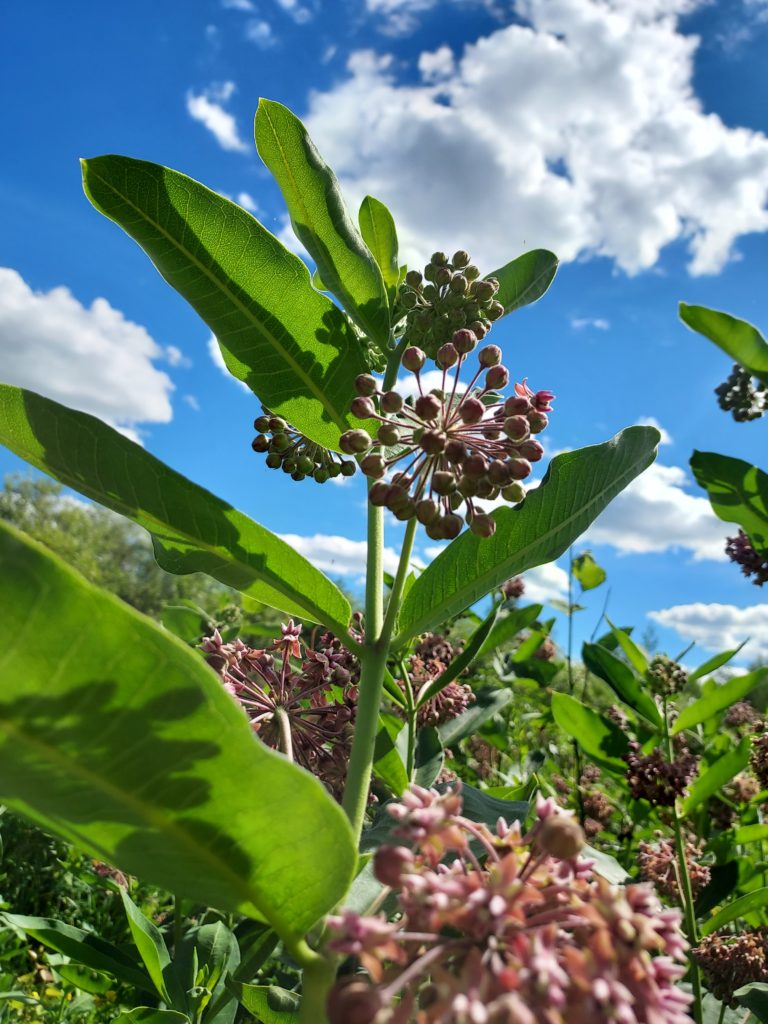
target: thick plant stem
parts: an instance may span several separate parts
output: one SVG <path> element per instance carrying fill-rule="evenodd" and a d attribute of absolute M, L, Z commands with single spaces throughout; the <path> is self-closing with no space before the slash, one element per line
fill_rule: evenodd
<path fill-rule="evenodd" d="M 326 1003 L 328 993 L 335 980 L 338 964 L 336 958 L 321 956 L 302 944 L 304 955 L 299 959 L 302 964 L 302 994 L 299 1015 L 299 1024 L 327 1024 Z"/>
<path fill-rule="evenodd" d="M 678 868 L 678 874 L 682 891 L 681 898 L 684 914 L 687 937 L 692 947 L 698 945 L 698 934 L 693 893 L 687 861 L 683 829 L 676 802 L 672 807 L 673 821 Z M 696 1024 L 703 1024 L 703 997 L 699 965 L 690 957 L 690 974 L 694 1000 L 692 1011 Z M 664 736 L 667 759 L 670 763 L 675 759 L 669 725 L 667 699 L 663 699 Z"/>

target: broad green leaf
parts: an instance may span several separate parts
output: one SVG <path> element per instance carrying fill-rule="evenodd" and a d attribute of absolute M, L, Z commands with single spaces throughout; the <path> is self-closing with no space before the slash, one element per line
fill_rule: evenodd
<path fill-rule="evenodd" d="M 375 744 L 373 769 L 375 773 L 396 796 L 401 796 L 408 786 L 409 780 L 405 765 L 396 744 L 397 737 L 404 727 L 403 719 L 391 714 L 384 713 L 379 716 L 379 727 Z"/>
<path fill-rule="evenodd" d="M 554 561 L 582 533 L 617 494 L 653 461 L 660 435 L 654 427 L 635 426 L 627 429 L 605 443 L 562 454 L 553 459 L 540 486 L 530 492 L 518 508 L 497 508 L 492 514 L 497 526 L 494 536 L 488 539 L 478 537 L 468 531 L 449 544 L 418 578 L 404 601 L 399 620 L 400 632 L 394 643 L 402 644 L 411 636 L 432 630 L 473 604 L 507 579 L 535 566 Z"/>
<path fill-rule="evenodd" d="M 644 718 L 658 730 L 663 726 L 662 717 L 652 696 L 643 689 L 644 681 L 637 678 L 631 668 L 600 644 L 583 643 L 582 658 L 587 669 L 592 673 L 607 682 L 622 701 Z"/>
<path fill-rule="evenodd" d="M 138 1007 L 124 1012 L 115 1018 L 113 1024 L 191 1024 L 190 1018 L 185 1014 L 172 1010 L 164 1010 L 148 1007 Z"/>
<path fill-rule="evenodd" d="M 298 1024 L 299 1016 L 300 998 L 296 993 L 274 986 L 246 984 L 231 982 L 230 987 L 244 1007 L 263 1024 Z"/>
<path fill-rule="evenodd" d="M 166 1003 L 178 1005 L 179 991 L 170 992 L 165 974 L 171 963 L 171 959 L 163 937 L 156 925 L 145 916 L 133 902 L 125 889 L 121 889 L 121 895 L 132 937 L 147 970 L 158 993 Z"/>
<path fill-rule="evenodd" d="M 726 905 L 701 926 L 700 933 L 705 936 L 744 916 L 768 905 L 768 886 L 753 891 L 741 897 Z"/>
<path fill-rule="evenodd" d="M 768 381 L 768 343 L 754 326 L 747 322 L 720 311 L 700 306 L 695 306 L 679 303 L 679 316 L 689 327 L 710 339 L 735 361 L 762 379 Z"/>
<path fill-rule="evenodd" d="M 585 552 L 579 556 L 573 559 L 572 567 L 573 575 L 578 581 L 583 592 L 599 587 L 606 579 L 606 572 L 595 560 L 590 552 Z"/>
<path fill-rule="evenodd" d="M 199 655 L 130 607 L 86 582 L 54 555 L 0 523 L 0 677 L 4 682 L 0 713 L 0 800 L 88 853 L 159 886 L 203 904 L 268 920 L 289 944 L 305 932 L 345 894 L 356 864 L 356 851 L 345 815 L 316 779 L 255 739 L 246 717 Z"/>
<path fill-rule="evenodd" d="M 358 217 L 362 238 L 378 264 L 388 293 L 390 308 L 394 306 L 395 297 L 400 275 L 398 259 L 398 243 L 395 222 L 388 208 L 380 201 L 370 195 L 363 198 Z"/>
<path fill-rule="evenodd" d="M 537 620 L 543 609 L 543 604 L 534 604 L 514 609 L 510 613 L 497 616 L 492 630 L 479 652 L 480 657 L 491 653 L 498 648 L 513 639 L 524 629 Z"/>
<path fill-rule="evenodd" d="M 525 638 L 511 656 L 511 661 L 516 664 L 521 664 L 527 661 L 537 652 L 549 635 L 549 629 L 541 629 L 533 632 Z"/>
<path fill-rule="evenodd" d="M 713 510 L 720 519 L 738 524 L 749 537 L 756 549 L 768 552 L 768 474 L 745 461 L 716 453 L 694 451 L 690 461 L 691 468 L 698 484 L 706 490 Z"/>
<path fill-rule="evenodd" d="M 503 305 L 506 314 L 536 301 L 545 294 L 555 276 L 559 261 L 553 253 L 542 249 L 536 249 L 523 254 L 497 270 L 484 276 L 496 278 L 500 284 L 500 289 L 495 298 Z"/>
<path fill-rule="evenodd" d="M 226 987 L 226 983 L 235 973 L 240 963 L 240 950 L 235 935 L 222 921 L 201 926 L 195 933 L 195 959 L 199 970 L 205 971 L 205 985 L 211 992 L 210 1000 L 206 1008 L 204 1018 L 207 1024 L 229 1024 L 236 1017 L 237 1007 L 234 998 Z"/>
<path fill-rule="evenodd" d="M 736 990 L 734 997 L 741 1007 L 745 1007 L 763 1024 L 768 1024 L 768 984 L 761 982 L 753 982 Z"/>
<path fill-rule="evenodd" d="M 645 673 L 648 667 L 648 662 L 644 653 L 634 642 L 628 632 L 616 626 L 606 616 L 606 620 L 611 628 L 613 635 L 630 663 L 636 671 L 642 675 Z"/>
<path fill-rule="evenodd" d="M 191 644 L 199 641 L 201 637 L 211 630 L 213 624 L 211 618 L 205 610 L 191 602 L 181 603 L 175 604 L 167 604 L 162 610 L 160 618 L 164 627 L 184 641 Z"/>
<path fill-rule="evenodd" d="M 685 814 L 690 814 L 702 803 L 717 792 L 739 772 L 745 768 L 749 760 L 750 744 L 750 738 L 746 735 L 736 747 L 730 750 L 702 772 L 690 787 L 688 795 L 683 802 L 683 810 Z"/>
<path fill-rule="evenodd" d="M 226 503 L 163 464 L 144 449 L 98 419 L 19 388 L 0 384 L 0 442 L 38 469 L 141 525 L 153 535 L 156 560 L 165 570 L 179 574 L 201 571 L 274 608 L 327 625 L 343 637 L 352 609 L 339 589 L 291 546 Z"/>
<path fill-rule="evenodd" d="M 627 766 L 621 756 L 629 750 L 629 742 L 625 734 L 611 721 L 568 694 L 556 692 L 552 694 L 551 706 L 554 719 L 560 728 L 578 742 L 579 746 L 599 765 L 615 773 L 625 774 Z"/>
<path fill-rule="evenodd" d="M 582 856 L 594 862 L 593 871 L 610 883 L 616 885 L 622 885 L 630 879 L 630 875 L 621 865 L 616 858 L 589 845 L 585 845 Z"/>
<path fill-rule="evenodd" d="M 322 281 L 334 293 L 363 332 L 383 347 L 389 343 L 389 311 L 384 279 L 374 256 L 364 242 L 346 209 L 337 179 L 316 148 L 301 121 L 284 105 L 261 97 L 255 117 L 255 142 L 260 156 L 277 181 L 287 206 L 294 232 L 315 262 Z"/>
<path fill-rule="evenodd" d="M 105 974 L 91 970 L 76 964 L 56 964 L 55 972 L 69 984 L 90 994 L 103 995 L 114 987 L 114 980 Z"/>
<path fill-rule="evenodd" d="M 0 919 L 12 927 L 19 929 L 34 940 L 84 966 L 97 971 L 106 973 L 139 990 L 155 996 L 154 985 L 137 959 L 95 934 L 52 919 L 3 913 Z"/>
<path fill-rule="evenodd" d="M 710 674 L 729 662 L 734 657 L 737 655 L 748 641 L 745 640 L 735 648 L 721 652 L 706 661 L 688 676 L 689 682 L 693 682 L 706 675 Z"/>
<path fill-rule="evenodd" d="M 699 698 L 684 708 L 680 713 L 672 728 L 673 734 L 692 728 L 724 710 L 745 697 L 768 677 L 768 668 L 761 668 L 742 676 L 735 677 L 723 684 L 718 684 Z"/>
<path fill-rule="evenodd" d="M 361 347 L 349 323 L 330 299 L 313 289 L 306 265 L 245 210 L 183 174 L 153 163 L 111 155 L 83 161 L 83 181 L 87 196 L 99 211 L 119 225 L 143 248 L 167 282 L 191 304 L 217 337 L 227 369 L 250 387 L 263 403 L 313 440 L 328 448 L 337 448 L 340 434 L 351 425 L 348 413 L 356 375 L 365 369 Z"/>
<path fill-rule="evenodd" d="M 526 801 L 509 800 L 499 799 L 490 795 L 485 791 L 479 790 L 463 782 L 461 789 L 461 794 L 463 805 L 463 814 L 472 821 L 485 823 L 489 828 L 494 828 L 500 816 L 510 825 L 515 821 L 524 821 L 530 809 L 530 804 Z"/>
<path fill-rule="evenodd" d="M 415 759 L 414 783 L 425 788 L 431 788 L 442 771 L 444 761 L 444 747 L 437 728 L 427 726 L 419 729 L 417 735 Z"/>
<path fill-rule="evenodd" d="M 480 653 L 493 629 L 498 611 L 498 605 L 495 605 L 485 619 L 472 635 L 463 650 L 446 668 L 440 675 L 423 686 L 417 695 L 416 702 L 417 707 L 421 707 L 461 674 L 475 659 Z"/>
<path fill-rule="evenodd" d="M 506 689 L 479 691 L 476 695 L 476 701 L 462 714 L 456 718 L 445 722 L 438 726 L 437 730 L 444 747 L 448 747 L 473 734 L 487 721 L 504 708 L 513 698 L 513 691 Z"/>
<path fill-rule="evenodd" d="M 768 823 L 756 823 L 750 825 L 742 826 L 734 830 L 732 837 L 735 844 L 747 844 L 752 842 L 768 840 Z"/>

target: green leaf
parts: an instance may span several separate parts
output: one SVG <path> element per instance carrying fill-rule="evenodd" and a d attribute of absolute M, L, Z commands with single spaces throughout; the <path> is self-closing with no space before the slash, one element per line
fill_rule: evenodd
<path fill-rule="evenodd" d="M 713 865 L 710 872 L 710 881 L 697 896 L 695 908 L 697 917 L 701 917 L 729 897 L 738 884 L 739 872 L 738 861 L 734 859 L 721 864 Z"/>
<path fill-rule="evenodd" d="M 746 1007 L 763 1024 L 768 1023 L 768 984 L 760 982 L 753 982 L 736 990 L 734 997 L 741 1007 Z"/>
<path fill-rule="evenodd" d="M 768 905 L 768 886 L 753 891 L 739 898 L 728 904 L 710 918 L 700 929 L 700 933 L 705 936 L 746 915 Z"/>
<path fill-rule="evenodd" d="M 689 814 L 703 802 L 716 793 L 739 772 L 745 768 L 749 759 L 751 737 L 745 736 L 737 746 L 722 756 L 700 774 L 690 788 L 689 793 L 683 803 L 683 810 L 685 814 Z"/>
<path fill-rule="evenodd" d="M 553 253 L 542 249 L 536 249 L 523 254 L 497 270 L 484 276 L 496 278 L 501 285 L 495 297 L 504 307 L 505 315 L 517 309 L 536 301 L 545 294 L 555 276 L 559 261 Z"/>
<path fill-rule="evenodd" d="M 286 107 L 279 103 L 260 98 L 255 119 L 255 139 L 259 155 L 275 178 L 287 205 L 294 232 L 315 262 L 322 280 L 339 299 L 349 314 L 366 334 L 384 348 L 389 342 L 389 313 L 386 289 L 380 268 L 347 212 L 337 179 L 316 148 L 301 121 Z"/>
<path fill-rule="evenodd" d="M 573 559 L 572 568 L 573 574 L 578 581 L 583 592 L 597 588 L 605 582 L 607 575 L 605 571 L 595 560 L 590 552 L 586 552 Z"/>
<path fill-rule="evenodd" d="M 267 919 L 288 944 L 303 934 L 345 894 L 356 865 L 356 851 L 345 815 L 316 779 L 255 739 L 246 717 L 199 655 L 124 603 L 89 584 L 57 558 L 6 525 L 0 524 L 0 674 L 4 682 L 0 716 L 0 800 L 83 850 L 145 880 L 209 906 Z"/>
<path fill-rule="evenodd" d="M 474 632 L 463 650 L 446 668 L 439 676 L 424 685 L 420 690 L 416 699 L 417 708 L 421 707 L 461 674 L 479 655 L 493 629 L 498 611 L 498 605 L 494 605 L 486 618 Z"/>
<path fill-rule="evenodd" d="M 680 713 L 671 730 L 673 735 L 696 726 L 743 699 L 768 677 L 768 668 L 761 668 L 742 676 L 735 677 L 723 684 L 718 684 L 699 698 L 684 708 Z"/>
<path fill-rule="evenodd" d="M 444 761 L 444 750 L 441 738 L 437 729 L 430 726 L 419 728 L 417 735 L 415 757 L 414 783 L 425 788 L 431 788 L 442 771 Z"/>
<path fill-rule="evenodd" d="M 57 974 L 69 984 L 90 994 L 103 995 L 114 987 L 114 979 L 101 972 L 96 972 L 76 964 L 58 964 L 55 969 Z"/>
<path fill-rule="evenodd" d="M 594 861 L 593 871 L 614 885 L 623 885 L 630 877 L 629 873 L 623 868 L 616 858 L 589 845 L 585 845 L 581 856 Z"/>
<path fill-rule="evenodd" d="M 475 703 L 466 711 L 456 718 L 445 722 L 438 726 L 437 730 L 444 747 L 448 747 L 473 734 L 487 721 L 504 708 L 514 698 L 511 690 L 506 689 L 477 691 Z"/>
<path fill-rule="evenodd" d="M 768 382 L 768 343 L 754 326 L 747 322 L 720 311 L 700 306 L 692 306 L 680 302 L 679 309 L 680 317 L 689 327 L 710 339 L 736 362 L 740 364 L 754 375 Z"/>
<path fill-rule="evenodd" d="M 87 196 L 99 211 L 119 225 L 143 248 L 165 280 L 191 304 L 217 337 L 228 370 L 247 384 L 272 411 L 286 418 L 295 428 L 326 448 L 337 448 L 340 434 L 351 425 L 347 410 L 354 394 L 354 377 L 366 369 L 358 339 L 339 308 L 312 287 L 306 265 L 246 211 L 183 174 L 158 165 L 125 157 L 109 155 L 83 161 L 83 181 Z"/>
<path fill-rule="evenodd" d="M 164 627 L 187 643 L 196 643 L 213 625 L 212 620 L 205 610 L 191 602 L 186 603 L 170 604 L 163 606 L 160 618 Z"/>
<path fill-rule="evenodd" d="M 375 744 L 373 769 L 375 773 L 396 796 L 401 796 L 408 786 L 409 780 L 407 772 L 396 743 L 397 737 L 404 727 L 403 720 L 394 715 L 384 713 L 379 716 L 379 729 Z"/>
<path fill-rule="evenodd" d="M 648 667 L 648 662 L 644 653 L 634 642 L 628 632 L 616 626 L 606 616 L 606 620 L 611 628 L 613 635 L 630 663 L 638 673 L 644 674 Z"/>
<path fill-rule="evenodd" d="M 507 579 L 535 566 L 556 560 L 592 522 L 616 495 L 653 461 L 660 435 L 654 428 L 637 426 L 627 429 L 605 443 L 562 454 L 553 459 L 541 484 L 516 508 L 501 507 L 492 513 L 497 528 L 493 538 L 480 538 L 467 531 L 449 544 L 418 578 L 404 601 L 400 615 L 400 633 L 395 642 L 401 645 L 411 636 L 432 630 L 473 604 Z"/>
<path fill-rule="evenodd" d="M 155 996 L 155 989 L 150 978 L 136 959 L 97 935 L 52 919 L 3 913 L 0 919 L 12 927 L 21 930 L 32 939 L 90 969 L 106 973 L 127 984 Z"/>
<path fill-rule="evenodd" d="M 522 641 L 518 647 L 511 655 L 511 662 L 515 664 L 521 664 L 527 661 L 537 652 L 549 635 L 550 630 L 548 628 L 534 631 Z"/>
<path fill-rule="evenodd" d="M 124 1012 L 115 1018 L 113 1024 L 191 1024 L 190 1019 L 187 1015 L 173 1010 L 162 1010 L 149 1007 L 138 1007 Z"/>
<path fill-rule="evenodd" d="M 739 844 L 745 844 L 757 841 L 762 841 L 768 838 L 768 823 L 756 823 L 750 825 L 742 826 L 734 830 L 732 836 L 734 843 Z"/>
<path fill-rule="evenodd" d="M 587 669 L 592 673 L 607 682 L 623 702 L 643 717 L 658 730 L 663 724 L 661 715 L 652 696 L 643 690 L 643 682 L 634 675 L 631 668 L 600 644 L 583 643 L 582 658 Z"/>
<path fill-rule="evenodd" d="M 171 963 L 171 959 L 163 937 L 159 930 L 139 909 L 133 902 L 125 889 L 121 887 L 121 895 L 132 937 L 147 970 L 158 993 L 166 1003 L 178 1005 L 179 991 L 169 992 L 165 975 Z"/>
<path fill-rule="evenodd" d="M 246 984 L 231 982 L 230 986 L 243 1006 L 247 1010 L 264 1024 L 298 1024 L 299 1016 L 300 998 L 296 993 L 274 986 Z"/>
<path fill-rule="evenodd" d="M 689 682 L 695 681 L 715 671 L 727 663 L 738 654 L 749 640 L 745 640 L 735 648 L 721 652 L 706 661 L 697 669 L 688 676 Z"/>
<path fill-rule="evenodd" d="M 352 609 L 339 589 L 291 546 L 231 506 L 163 464 L 141 447 L 99 420 L 22 389 L 0 383 L 0 441 L 33 466 L 139 524 L 152 534 L 156 559 L 163 569 L 179 574 L 201 571 L 257 600 L 291 614 L 323 623 L 343 637 Z"/>
<path fill-rule="evenodd" d="M 491 653 L 514 638 L 523 630 L 537 620 L 543 609 L 543 604 L 534 604 L 515 609 L 504 615 L 499 615 L 494 622 L 493 628 L 480 650 L 478 656 L 482 657 Z"/>
<path fill-rule="evenodd" d="M 485 823 L 489 828 L 494 828 L 500 816 L 509 824 L 515 821 L 524 821 L 530 809 L 530 804 L 526 801 L 507 800 L 499 799 L 490 795 L 485 791 L 479 790 L 463 782 L 461 789 L 461 794 L 463 805 L 463 814 L 472 821 Z"/>
<path fill-rule="evenodd" d="M 371 196 L 366 196 L 361 205 L 358 219 L 363 240 L 374 257 L 381 271 L 388 294 L 391 309 L 394 305 L 400 273 L 398 258 L 398 242 L 395 223 L 390 211 L 382 202 Z"/>
<path fill-rule="evenodd" d="M 714 512 L 721 520 L 737 523 L 749 537 L 756 550 L 768 552 L 768 475 L 757 467 L 742 460 L 715 453 L 694 451 L 690 461 L 691 468 L 698 484 L 706 490 Z"/>
<path fill-rule="evenodd" d="M 621 756 L 629 750 L 629 742 L 625 734 L 611 721 L 604 716 L 594 711 L 568 694 L 556 692 L 552 694 L 551 706 L 554 719 L 560 728 L 577 741 L 584 751 L 599 765 L 615 773 L 625 774 L 627 766 Z"/>

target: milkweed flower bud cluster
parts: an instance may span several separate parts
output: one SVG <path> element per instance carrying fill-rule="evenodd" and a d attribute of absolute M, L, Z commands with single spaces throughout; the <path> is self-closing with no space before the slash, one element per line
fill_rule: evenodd
<path fill-rule="evenodd" d="M 481 537 L 492 537 L 497 523 L 476 504 L 476 500 L 501 498 L 515 504 L 526 494 L 522 484 L 543 455 L 543 446 L 532 436 L 546 427 L 553 397 L 551 391 L 532 392 L 524 381 L 515 385 L 513 394 L 505 399 L 499 392 L 509 384 L 509 371 L 501 363 L 501 349 L 490 344 L 478 351 L 478 366 L 465 388 L 459 385 L 461 369 L 477 344 L 477 335 L 467 328 L 456 331 L 437 353 L 437 363 L 442 372 L 441 387 L 425 393 L 420 375 L 427 358 L 423 350 L 412 346 L 404 351 L 402 363 L 416 378 L 417 398 L 409 400 L 395 390 L 382 392 L 375 378 L 364 373 L 356 379 L 357 395 L 350 409 L 356 417 L 377 423 L 375 439 L 366 429 L 355 429 L 342 434 L 340 446 L 346 454 L 364 455 L 359 466 L 374 481 L 368 496 L 374 505 L 387 507 L 399 520 L 419 519 L 431 539 L 455 539 L 465 523 L 457 513 L 461 508 L 472 532 Z M 396 470 L 389 480 L 383 479 Z"/>
<path fill-rule="evenodd" d="M 413 690 L 417 691 L 441 675 L 461 651 L 461 645 L 454 646 L 445 636 L 428 633 L 422 636 L 408 662 L 409 675 Z M 417 722 L 418 727 L 439 725 L 464 713 L 475 700 L 475 696 L 470 686 L 459 683 L 454 680 L 418 709 Z"/>
<path fill-rule="evenodd" d="M 736 728 L 747 727 L 756 727 L 761 726 L 765 723 L 763 717 L 749 701 L 738 701 L 731 706 L 726 713 L 725 718 L 726 725 Z"/>
<path fill-rule="evenodd" d="M 523 596 L 525 589 L 525 584 L 522 576 L 517 576 L 505 581 L 501 588 L 503 596 L 507 600 L 516 600 Z"/>
<path fill-rule="evenodd" d="M 762 789 L 768 789 L 768 730 L 752 737 L 751 748 L 749 763 L 750 768 Z"/>
<path fill-rule="evenodd" d="M 768 555 L 756 551 L 749 537 L 743 530 L 739 530 L 737 536 L 727 538 L 725 552 L 729 559 L 740 566 L 742 572 L 747 578 L 754 576 L 753 583 L 757 586 L 763 586 L 768 580 Z"/>
<path fill-rule="evenodd" d="M 681 897 L 676 854 L 674 841 L 657 832 L 655 842 L 641 840 L 638 846 L 638 866 L 643 880 L 653 883 L 658 891 L 676 902 L 680 902 Z M 685 857 L 693 896 L 696 897 L 711 880 L 711 867 L 702 862 L 704 844 L 691 835 L 687 835 L 684 840 L 685 844 Z"/>
<path fill-rule="evenodd" d="M 396 315 L 405 319 L 404 333 L 412 343 L 421 347 L 434 360 L 441 345 L 449 341 L 456 330 L 467 326 L 480 340 L 486 335 L 494 322 L 504 315 L 504 306 L 495 299 L 500 284 L 495 278 L 483 279 L 477 267 L 471 264 L 469 254 L 458 250 L 449 261 L 445 253 L 435 252 L 422 273 L 415 270 L 409 271 L 398 292 Z"/>
<path fill-rule="evenodd" d="M 698 947 L 692 950 L 692 955 L 702 969 L 708 986 L 715 998 L 734 1008 L 738 1005 L 734 999 L 734 993 L 743 986 L 752 982 L 768 982 L 768 932 L 763 928 L 738 933 L 717 932 L 702 939 Z"/>
<path fill-rule="evenodd" d="M 698 758 L 691 754 L 685 744 L 679 743 L 676 750 L 674 761 L 670 762 L 666 760 L 660 748 L 656 748 L 648 755 L 641 755 L 639 742 L 631 741 L 630 750 L 624 757 L 628 765 L 626 777 L 631 794 L 636 799 L 644 799 L 655 806 L 673 806 L 677 798 L 683 794 L 696 773 L 698 765 Z"/>
<path fill-rule="evenodd" d="M 399 918 L 391 924 L 381 917 L 362 917 L 349 910 L 327 920 L 330 951 L 357 958 L 367 973 L 337 982 L 327 1003 L 330 1024 L 588 1024 L 617 1020 L 625 1024 L 691 1024 L 686 1009 L 692 998 L 676 986 L 685 972 L 686 942 L 681 931 L 679 910 L 663 908 L 650 887 L 639 883 L 619 888 L 592 874 L 592 862 L 581 857 L 585 837 L 573 816 L 560 812 L 552 800 L 538 801 L 536 822 L 527 834 L 500 819 L 494 831 L 463 816 L 459 789 L 439 793 L 413 786 L 400 803 L 389 805 L 401 845 L 380 847 L 373 864 L 377 879 L 397 892 Z"/>
<path fill-rule="evenodd" d="M 357 685 L 360 673 L 359 662 L 329 633 L 323 634 L 316 650 L 307 649 L 302 660 L 301 626 L 290 621 L 281 627 L 282 635 L 267 649 L 252 649 L 238 639 L 225 643 L 217 630 L 202 641 L 200 647 L 228 690 L 245 711 L 257 735 L 268 746 L 290 754 L 293 760 L 320 778 L 337 799 L 341 798 L 351 747 L 353 725 L 357 708 Z"/>
<path fill-rule="evenodd" d="M 321 483 L 338 476 L 352 476 L 356 471 L 356 463 L 350 459 L 342 459 L 338 454 L 315 443 L 290 426 L 282 417 L 275 416 L 264 409 L 264 414 L 254 420 L 254 429 L 258 432 L 252 443 L 252 449 L 258 453 L 267 453 L 266 464 L 270 469 L 281 469 L 298 482 L 308 476 Z"/>
<path fill-rule="evenodd" d="M 723 411 L 730 411 L 736 422 L 748 422 L 762 417 L 768 408 L 768 397 L 765 384 L 759 381 L 755 383 L 752 373 L 736 362 L 729 377 L 714 390 L 718 400 L 718 404 Z"/>
<path fill-rule="evenodd" d="M 646 678 L 653 693 L 659 696 L 671 696 L 680 692 L 688 682 L 687 672 L 674 660 L 664 655 L 657 655 L 651 660 L 646 673 Z"/>

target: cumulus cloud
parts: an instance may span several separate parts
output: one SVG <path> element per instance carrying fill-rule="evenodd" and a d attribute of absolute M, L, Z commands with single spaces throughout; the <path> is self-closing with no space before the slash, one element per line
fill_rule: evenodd
<path fill-rule="evenodd" d="M 232 375 L 226 365 L 217 340 L 215 336 L 211 335 L 207 343 L 208 352 L 215 367 L 231 381 L 238 385 L 244 391 L 251 393 L 250 388 L 242 381 Z"/>
<path fill-rule="evenodd" d="M 222 106 L 230 99 L 236 88 L 232 81 L 212 84 L 200 94 L 196 94 L 191 91 L 187 93 L 186 102 L 187 111 L 192 118 L 198 121 L 208 129 L 222 148 L 228 151 L 239 152 L 249 152 L 251 148 L 240 136 L 235 117 Z"/>
<path fill-rule="evenodd" d="M 735 243 L 743 233 L 768 230 L 768 137 L 756 131 L 726 125 L 716 114 L 705 112 L 693 89 L 693 60 L 699 39 L 681 33 L 677 17 L 697 5 L 691 0 L 517 0 L 519 23 L 509 24 L 465 46 L 452 73 L 435 82 L 435 55 L 422 60 L 422 82 L 401 80 L 397 61 L 370 50 L 351 54 L 347 77 L 330 89 L 311 94 L 307 122 L 322 151 L 340 175 L 353 204 L 370 192 L 384 199 L 396 214 L 406 259 L 413 265 L 434 248 L 466 247 L 483 268 L 497 266 L 524 249 L 539 246 L 554 249 L 565 261 L 594 254 L 609 257 L 630 274 L 653 267 L 665 245 L 683 238 L 690 254 L 689 270 L 694 274 L 715 273 L 733 256 Z M 414 13 L 420 5 L 399 0 L 368 0 L 368 10 L 392 15 Z"/>
<path fill-rule="evenodd" d="M 251 19 L 246 26 L 245 35 L 246 39 L 255 44 L 262 49 L 267 49 L 273 46 L 276 41 L 271 26 L 266 20 L 260 19 Z"/>
<path fill-rule="evenodd" d="M 47 292 L 36 292 L 12 268 L 0 268 L 0 371 L 4 382 L 35 391 L 71 407 L 93 414 L 135 438 L 134 425 L 148 423 L 166 423 L 172 419 L 170 396 L 174 386 L 168 375 L 154 364 L 164 359 L 175 365 L 177 348 L 163 349 L 142 326 L 127 319 L 104 298 L 96 298 L 89 307 L 82 305 L 65 286 L 57 287 Z"/>
<path fill-rule="evenodd" d="M 768 603 L 742 608 L 733 605 L 716 603 L 694 603 L 685 605 L 679 605 L 648 613 L 648 617 L 660 625 L 675 630 L 684 641 L 694 641 L 700 646 L 710 650 L 720 650 L 736 647 L 750 636 L 750 641 L 744 649 L 743 655 L 752 658 L 768 658 Z"/>
<path fill-rule="evenodd" d="M 526 599 L 533 602 L 545 603 L 554 599 L 563 601 L 567 601 L 568 595 L 568 573 L 554 563 L 550 563 L 527 571 L 523 575 Z"/>
<path fill-rule="evenodd" d="M 723 560 L 725 539 L 731 528 L 715 516 L 707 499 L 697 494 L 690 494 L 685 490 L 691 483 L 683 468 L 654 463 L 618 495 L 587 532 L 586 538 L 593 544 L 608 544 L 623 553 L 657 553 L 673 550 L 688 550 L 695 560 Z"/>
<path fill-rule="evenodd" d="M 674 443 L 673 439 L 669 433 L 660 423 L 655 417 L 651 416 L 640 417 L 636 422 L 636 425 L 643 426 L 651 426 L 658 430 L 661 436 L 660 445 L 670 445 Z"/>
<path fill-rule="evenodd" d="M 293 19 L 296 24 L 302 25 L 308 23 L 314 16 L 313 11 L 309 8 L 299 3 L 298 0 L 276 0 L 278 6 Z"/>
<path fill-rule="evenodd" d="M 448 78 L 455 72 L 455 60 L 453 52 L 449 46 L 444 45 L 432 52 L 423 52 L 418 58 L 418 67 L 424 82 L 433 82 Z"/>
<path fill-rule="evenodd" d="M 365 541 L 354 541 L 342 536 L 318 534 L 311 536 L 303 536 L 292 534 L 282 534 L 282 539 L 324 572 L 338 575 L 364 577 L 365 573 L 367 545 Z M 400 555 L 392 548 L 384 547 L 384 570 L 396 574 Z"/>

